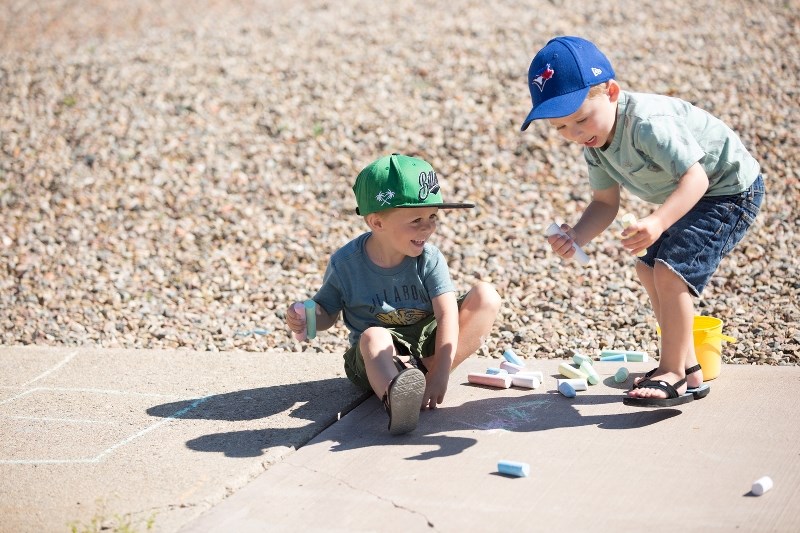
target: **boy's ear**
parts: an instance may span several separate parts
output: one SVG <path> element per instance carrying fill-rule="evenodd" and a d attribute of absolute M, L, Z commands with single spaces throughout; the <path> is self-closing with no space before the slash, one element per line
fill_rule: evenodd
<path fill-rule="evenodd" d="M 607 82 L 608 84 L 607 91 L 609 98 L 612 103 L 616 103 L 619 98 L 621 89 L 619 85 L 616 81 L 612 79 Z"/>
<path fill-rule="evenodd" d="M 370 229 L 374 231 L 382 229 L 383 225 L 383 221 L 378 213 L 370 213 L 364 217 L 365 221 Z"/>

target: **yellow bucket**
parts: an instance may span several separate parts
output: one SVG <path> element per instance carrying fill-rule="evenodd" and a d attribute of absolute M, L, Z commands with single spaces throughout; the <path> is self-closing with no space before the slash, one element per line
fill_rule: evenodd
<path fill-rule="evenodd" d="M 722 333 L 723 320 L 717 318 L 708 316 L 695 316 L 693 324 L 693 339 L 697 359 L 702 368 L 704 381 L 708 381 L 714 379 L 720 375 L 722 361 L 721 354 L 721 344 L 723 340 L 728 342 L 735 343 L 736 339 Z M 657 332 L 660 334 L 660 327 Z"/>

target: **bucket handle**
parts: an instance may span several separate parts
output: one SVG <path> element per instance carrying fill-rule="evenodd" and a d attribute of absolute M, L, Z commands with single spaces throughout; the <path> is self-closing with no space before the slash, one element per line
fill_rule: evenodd
<path fill-rule="evenodd" d="M 727 342 L 736 343 L 737 339 L 733 337 L 720 333 L 707 333 L 703 339 L 703 343 L 714 339 L 719 338 Z"/>

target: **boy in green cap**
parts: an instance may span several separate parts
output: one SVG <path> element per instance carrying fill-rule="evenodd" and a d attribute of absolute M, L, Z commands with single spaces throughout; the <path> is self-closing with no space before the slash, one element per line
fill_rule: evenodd
<path fill-rule="evenodd" d="M 451 371 L 479 348 L 490 331 L 500 306 L 500 297 L 490 284 L 480 281 L 464 296 L 457 299 L 446 261 L 441 252 L 428 241 L 436 229 L 438 209 L 471 208 L 473 204 L 443 202 L 436 173 L 425 160 L 394 153 L 374 161 L 360 172 L 353 187 L 357 202 L 356 213 L 362 216 L 370 230 L 346 244 L 331 256 L 320 288 L 314 297 L 317 331 L 333 327 L 342 312 L 351 345 L 343 356 L 347 377 L 360 388 L 373 391 L 382 400 L 389 415 L 389 432 L 402 435 L 415 429 L 421 409 L 434 408 L 443 401 Z M 305 330 L 304 316 L 295 312 L 293 303 L 287 311 L 287 325 L 296 334 Z"/>

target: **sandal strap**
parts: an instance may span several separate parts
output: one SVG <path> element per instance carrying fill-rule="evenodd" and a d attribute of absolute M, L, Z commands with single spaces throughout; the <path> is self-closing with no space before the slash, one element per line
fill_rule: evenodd
<path fill-rule="evenodd" d="M 667 399 L 674 398 L 681 396 L 676 389 L 685 383 L 685 377 L 670 385 L 668 382 L 661 380 L 653 380 L 649 379 L 639 382 L 637 388 L 646 388 L 659 390 L 667 394 Z"/>
<path fill-rule="evenodd" d="M 691 374 L 699 371 L 702 370 L 701 366 L 699 363 L 689 368 L 685 369 L 685 373 L 687 376 Z"/>

